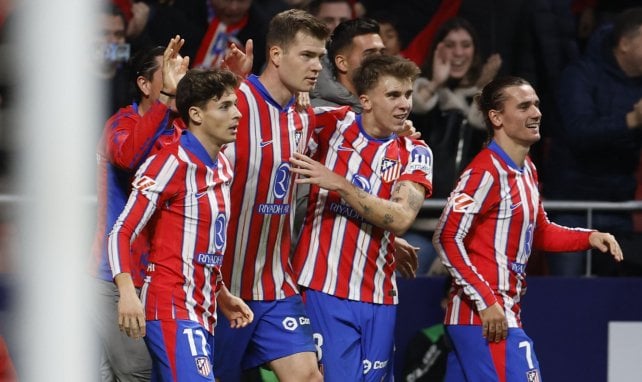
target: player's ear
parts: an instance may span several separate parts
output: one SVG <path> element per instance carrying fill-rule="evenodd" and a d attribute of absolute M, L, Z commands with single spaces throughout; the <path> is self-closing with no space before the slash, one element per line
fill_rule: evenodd
<path fill-rule="evenodd" d="M 283 51 L 281 47 L 274 45 L 269 48 L 269 58 L 272 63 L 277 67 L 281 66 L 280 65 L 280 63 L 283 53 Z"/>
<path fill-rule="evenodd" d="M 146 96 L 150 96 L 151 92 L 151 83 L 148 79 L 141 75 L 136 78 L 136 83 L 141 92 Z"/>
<path fill-rule="evenodd" d="M 364 95 L 360 95 L 359 98 L 361 104 L 364 111 L 370 111 L 372 108 L 372 103 L 368 95 L 362 94 Z"/>
<path fill-rule="evenodd" d="M 491 109 L 490 111 L 489 109 L 488 115 L 491 122 L 494 126 L 501 126 L 502 122 L 501 114 L 499 111 Z"/>
<path fill-rule="evenodd" d="M 348 65 L 346 57 L 342 55 L 336 55 L 334 59 L 335 63 L 336 66 L 339 72 L 343 73 L 347 73 L 348 69 Z"/>
<path fill-rule="evenodd" d="M 191 106 L 188 111 L 190 121 L 192 121 L 196 124 L 201 124 L 202 122 L 202 111 L 199 107 L 195 106 Z"/>

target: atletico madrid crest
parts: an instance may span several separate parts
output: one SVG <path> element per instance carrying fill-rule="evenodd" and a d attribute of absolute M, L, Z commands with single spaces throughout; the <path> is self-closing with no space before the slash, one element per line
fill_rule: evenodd
<path fill-rule="evenodd" d="M 198 373 L 205 377 L 209 376 L 211 372 L 211 366 L 208 357 L 204 357 L 200 356 L 202 357 L 196 357 L 195 360 Z"/>
<path fill-rule="evenodd" d="M 400 161 L 388 158 L 383 158 L 380 168 L 380 173 L 383 181 L 388 183 L 393 181 L 397 179 L 400 175 L 401 170 L 401 166 Z"/>

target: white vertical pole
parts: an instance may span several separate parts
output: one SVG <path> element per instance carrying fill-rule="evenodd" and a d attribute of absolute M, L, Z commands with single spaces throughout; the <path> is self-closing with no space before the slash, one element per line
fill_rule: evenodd
<path fill-rule="evenodd" d="M 102 125 L 97 83 L 92 80 L 91 42 L 95 35 L 97 1 L 76 0 L 56 1 L 19 0 L 16 9 L 17 25 L 12 43 L 16 62 L 17 120 L 19 152 L 15 174 L 26 202 L 19 206 L 20 234 L 17 257 L 17 318 L 12 335 L 16 337 L 18 350 L 12 348 L 20 381 L 94 381 L 96 374 L 89 317 L 91 302 L 87 273 L 94 206 L 85 199 L 93 190 L 95 132 Z"/>

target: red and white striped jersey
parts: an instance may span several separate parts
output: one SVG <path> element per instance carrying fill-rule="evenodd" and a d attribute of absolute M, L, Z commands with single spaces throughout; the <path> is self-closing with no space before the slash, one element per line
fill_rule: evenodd
<path fill-rule="evenodd" d="M 247 300 L 277 300 L 299 293 L 289 258 L 291 247 L 291 233 L 294 216 L 294 180 L 289 171 L 289 159 L 294 152 L 303 152 L 311 133 L 310 125 L 314 118 L 313 109 L 297 113 L 293 100 L 284 108 L 274 101 L 256 76 L 250 76 L 237 90 L 237 105 L 243 115 L 237 131 L 237 141 L 226 146 L 224 152 L 234 165 L 235 175 L 231 191 L 231 216 L 228 234 L 229 243 L 223 268 L 223 277 L 231 293 Z"/>
<path fill-rule="evenodd" d="M 220 269 L 226 244 L 226 230 L 229 219 L 229 195 L 232 176 L 232 166 L 221 152 L 215 163 L 197 139 L 186 130 L 178 142 L 165 148 L 147 160 L 140 168 L 133 183 L 134 188 L 124 209 L 110 233 L 108 248 L 113 277 L 122 272 L 130 272 L 131 243 L 144 227 L 149 228 L 151 249 L 145 282 L 141 294 L 147 320 L 174 320 L 187 319 L 200 323 L 212 333 L 216 319 L 216 296 L 222 281 Z"/>
<path fill-rule="evenodd" d="M 588 237 L 591 230 L 563 227 L 550 222 L 542 206 L 538 186 L 537 170 L 528 156 L 523 168 L 519 168 L 496 143 L 492 142 L 489 146 L 480 152 L 463 172 L 455 189 L 451 194 L 436 229 L 433 242 L 444 264 L 454 278 L 454 284 L 446 314 L 445 323 L 453 325 L 482 325 L 478 312 L 497 302 L 504 308 L 509 327 L 521 327 L 520 312 L 520 298 L 526 291 L 525 273 L 528 260 L 533 249 L 553 252 L 586 250 L 590 247 Z"/>
<path fill-rule="evenodd" d="M 294 257 L 294 265 L 300 285 L 345 299 L 382 304 L 396 304 L 398 300 L 395 275 L 394 234 L 367 222 L 336 192 L 321 189 L 316 185 L 311 185 L 306 216 Z M 383 139 L 371 138 L 364 130 L 361 123 L 361 116 L 344 107 L 339 109 L 318 109 L 317 118 L 314 137 L 310 144 L 311 157 L 336 173 L 344 176 L 357 186 L 383 199 L 389 199 L 395 184 L 402 181 L 411 181 L 422 185 L 426 191 L 426 197 L 430 196 L 432 188 L 432 154 L 425 142 L 393 135 Z"/>
<path fill-rule="evenodd" d="M 96 232 L 92 250 L 92 262 L 90 271 L 92 275 L 106 281 L 112 281 L 112 277 L 107 254 L 107 245 L 106 240 L 110 230 L 124 207 L 131 189 L 131 184 L 136 170 L 150 154 L 154 154 L 164 147 L 178 140 L 185 126 L 182 120 L 173 118 L 169 109 L 163 104 L 157 101 L 141 117 L 136 103 L 121 109 L 107 121 L 97 151 L 97 187 L 98 211 Z M 132 263 L 139 268 L 131 273 L 136 287 L 142 288 L 149 249 L 149 244 L 144 231 L 132 246 Z"/>

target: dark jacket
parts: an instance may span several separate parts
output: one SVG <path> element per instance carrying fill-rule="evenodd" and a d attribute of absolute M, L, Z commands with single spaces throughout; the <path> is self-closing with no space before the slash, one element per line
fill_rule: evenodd
<path fill-rule="evenodd" d="M 561 75 L 557 100 L 561 119 L 552 141 L 547 177 L 544 183 L 544 195 L 552 199 L 619 201 L 634 199 L 636 184 L 635 174 L 640 158 L 642 135 L 639 129 L 627 129 L 625 116 L 642 97 L 642 78 L 629 78 L 619 67 L 609 44 L 611 27 L 606 27 L 597 31 L 590 41 L 585 56 L 568 66 Z"/>

